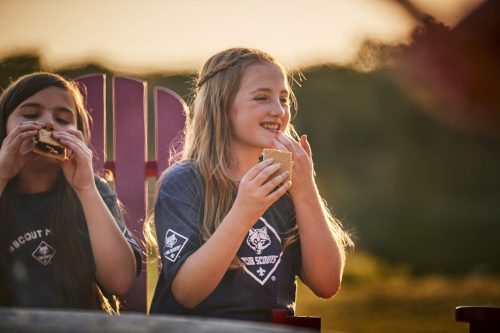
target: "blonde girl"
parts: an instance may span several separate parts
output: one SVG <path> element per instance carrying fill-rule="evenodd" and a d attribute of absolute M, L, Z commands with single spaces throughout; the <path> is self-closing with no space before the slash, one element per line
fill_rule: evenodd
<path fill-rule="evenodd" d="M 304 134 L 296 141 L 290 119 L 290 109 L 294 99 L 285 71 L 272 56 L 259 50 L 244 48 L 231 48 L 212 56 L 204 65 L 196 82 L 194 101 L 189 116 L 182 161 L 169 168 L 162 176 L 155 207 L 155 222 L 162 264 L 162 268 L 151 308 L 152 312 L 184 314 L 259 321 L 271 321 L 271 309 L 286 309 L 290 315 L 294 315 L 297 275 L 318 297 L 329 298 L 339 290 L 345 259 L 345 247 L 352 242 L 326 208 L 316 186 L 310 147 Z M 274 176 L 280 165 L 271 159 L 258 162 L 264 147 L 291 151 L 293 159 L 293 184 L 287 171 Z"/>

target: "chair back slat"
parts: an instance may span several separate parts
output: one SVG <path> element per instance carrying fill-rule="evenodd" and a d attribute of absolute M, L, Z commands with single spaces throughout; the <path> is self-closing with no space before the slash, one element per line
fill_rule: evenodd
<path fill-rule="evenodd" d="M 102 170 L 105 162 L 105 102 L 106 104 L 105 95 L 105 74 L 92 74 L 88 75 L 82 76 L 75 80 L 80 83 L 80 89 L 84 97 L 85 108 L 89 111 L 92 118 L 91 131 L 91 144 L 94 150 L 94 168 L 97 170 Z"/>
<path fill-rule="evenodd" d="M 145 190 L 146 132 L 145 122 L 147 109 L 146 85 L 143 81 L 122 77 L 114 77 L 113 82 L 113 108 L 114 130 L 114 156 L 116 184 L 116 191 L 126 210 L 128 228 L 142 239 L 142 228 L 145 211 L 146 194 Z"/>
<path fill-rule="evenodd" d="M 146 205 L 148 201 L 148 194 L 146 181 L 148 176 L 157 177 L 162 171 L 168 167 L 169 155 L 169 148 L 172 141 L 177 142 L 177 150 L 182 146 L 182 137 L 185 121 L 187 106 L 183 99 L 172 90 L 162 87 L 155 87 L 154 92 L 154 110 L 155 152 L 153 161 L 147 161 L 148 142 L 147 123 L 148 116 L 147 99 L 147 87 L 145 82 L 125 77 L 113 77 L 112 82 L 112 109 L 107 112 L 112 112 L 113 128 L 105 121 L 111 117 L 106 117 L 106 79 L 104 74 L 84 75 L 76 79 L 81 85 L 85 100 L 85 104 L 93 119 L 91 143 L 95 150 L 94 166 L 98 172 L 105 168 L 113 172 L 116 192 L 125 209 L 125 222 L 140 244 L 144 244 L 143 226 L 146 215 Z M 139 276 L 135 285 L 129 293 L 123 298 L 124 310 L 146 312 L 146 290 L 147 270 L 144 262 Z M 105 138 L 110 138 L 109 131 L 113 133 L 112 139 L 108 142 Z M 106 152 L 110 152 L 110 156 L 106 156 Z"/>
<path fill-rule="evenodd" d="M 187 110 L 187 106 L 183 99 L 177 94 L 171 90 L 163 87 L 155 87 L 154 93 L 155 107 L 155 120 L 156 146 L 157 176 L 169 166 L 169 151 L 172 143 L 175 151 L 179 151 L 182 146 L 185 123 Z"/>
<path fill-rule="evenodd" d="M 144 238 L 142 233 L 144 220 L 146 215 L 146 179 L 145 175 L 146 147 L 146 135 L 147 95 L 145 82 L 125 77 L 113 77 L 113 121 L 114 125 L 113 148 L 113 159 L 115 167 L 116 191 L 125 208 L 127 228 L 132 231 L 139 242 L 143 244 Z M 146 267 L 143 262 L 141 273 L 132 289 L 126 296 L 124 300 L 125 310 L 132 311 L 146 312 Z"/>

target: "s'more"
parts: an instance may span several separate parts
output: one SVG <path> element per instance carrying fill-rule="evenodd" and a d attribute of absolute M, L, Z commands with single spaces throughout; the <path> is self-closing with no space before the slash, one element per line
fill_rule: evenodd
<path fill-rule="evenodd" d="M 285 171 L 288 171 L 289 175 L 289 180 L 293 179 L 292 178 L 292 166 L 293 168 L 292 152 L 273 149 L 269 149 L 265 148 L 267 149 L 263 149 L 262 156 L 264 160 L 269 158 L 273 158 L 275 162 L 280 163 L 280 169 L 275 174 L 280 174 Z"/>

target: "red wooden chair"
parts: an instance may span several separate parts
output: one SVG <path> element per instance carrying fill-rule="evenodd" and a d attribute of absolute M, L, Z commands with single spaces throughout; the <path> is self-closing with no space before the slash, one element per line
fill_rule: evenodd
<path fill-rule="evenodd" d="M 112 110 L 106 110 L 106 76 L 102 74 L 92 74 L 75 79 L 84 87 L 85 103 L 93 118 L 92 137 L 91 142 L 95 151 L 94 167 L 98 170 L 108 169 L 113 173 L 117 194 L 125 208 L 126 214 L 125 218 L 127 226 L 142 246 L 145 254 L 143 227 L 148 202 L 147 179 L 151 177 L 155 178 L 168 166 L 169 150 L 170 144 L 183 133 L 187 106 L 183 99 L 171 90 L 161 87 L 154 87 L 154 105 L 153 114 L 148 117 L 147 86 L 145 82 L 125 77 L 113 77 L 112 82 Z M 125 296 L 122 302 L 124 311 L 147 312 L 147 272 L 145 261 L 142 266 L 142 272 L 130 293 Z M 148 118 L 154 120 L 153 133 L 148 133 Z M 111 111 L 111 124 L 106 121 L 109 117 Z M 153 138 L 148 146 L 148 137 Z"/>

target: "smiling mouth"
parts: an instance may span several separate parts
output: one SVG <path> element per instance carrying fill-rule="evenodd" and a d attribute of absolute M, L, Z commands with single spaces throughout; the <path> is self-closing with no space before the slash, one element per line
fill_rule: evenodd
<path fill-rule="evenodd" d="M 277 123 L 265 123 L 260 125 L 267 130 L 274 132 L 279 132 L 281 125 Z"/>

